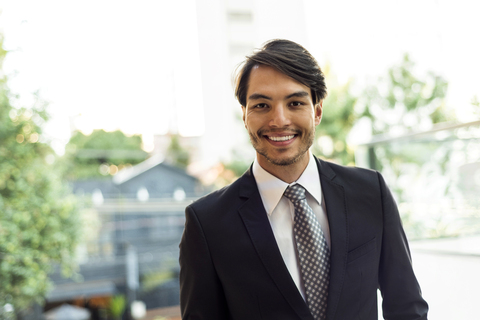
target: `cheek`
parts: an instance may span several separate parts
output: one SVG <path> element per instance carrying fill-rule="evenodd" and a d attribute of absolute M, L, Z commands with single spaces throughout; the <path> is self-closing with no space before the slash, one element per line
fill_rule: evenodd
<path fill-rule="evenodd" d="M 303 116 L 297 117 L 294 119 L 292 119 L 293 123 L 297 124 L 297 126 L 307 129 L 311 128 L 312 126 L 316 126 L 316 118 L 311 114 L 304 114 Z"/>
<path fill-rule="evenodd" d="M 251 120 L 247 117 L 245 121 L 244 122 L 246 130 L 250 132 L 254 130 L 254 126 Z"/>
<path fill-rule="evenodd" d="M 254 116 L 249 116 L 247 113 L 246 116 L 244 118 L 244 123 L 246 128 L 250 130 L 255 130 L 256 127 L 258 122 L 258 118 L 257 120 Z"/>

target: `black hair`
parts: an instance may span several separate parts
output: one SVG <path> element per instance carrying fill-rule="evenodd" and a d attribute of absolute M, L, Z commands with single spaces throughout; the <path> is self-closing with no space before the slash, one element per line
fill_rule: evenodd
<path fill-rule="evenodd" d="M 245 62 L 241 65 L 239 70 L 235 79 L 235 96 L 242 106 L 246 106 L 246 97 L 250 73 L 254 66 L 261 65 L 271 66 L 286 75 L 310 88 L 313 101 L 315 105 L 325 98 L 327 94 L 327 90 L 325 82 L 325 78 L 315 58 L 304 48 L 300 45 L 292 41 L 279 39 L 275 39 L 265 43 L 261 49 L 246 58 Z"/>

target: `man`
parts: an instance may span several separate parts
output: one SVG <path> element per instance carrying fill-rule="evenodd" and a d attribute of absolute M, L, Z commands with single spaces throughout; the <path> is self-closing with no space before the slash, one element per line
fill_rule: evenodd
<path fill-rule="evenodd" d="M 377 288 L 380 288 L 383 298 L 383 316 L 389 320 L 427 319 L 428 306 L 423 299 L 411 265 L 409 250 L 395 203 L 380 173 L 365 169 L 344 167 L 317 159 L 309 150 L 314 140 L 315 128 L 320 122 L 326 89 L 323 73 L 315 60 L 301 45 L 285 40 L 272 40 L 247 59 L 236 79 L 236 96 L 242 106 L 244 123 L 256 152 L 256 158 L 250 169 L 234 183 L 195 202 L 186 208 L 186 224 L 180 247 L 180 300 L 183 319 L 225 320 L 230 319 L 246 320 L 263 319 L 279 320 L 308 319 L 348 320 L 353 319 L 377 320 Z"/>

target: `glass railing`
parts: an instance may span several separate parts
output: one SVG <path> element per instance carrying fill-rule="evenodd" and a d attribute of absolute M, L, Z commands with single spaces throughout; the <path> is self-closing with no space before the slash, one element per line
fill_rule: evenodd
<path fill-rule="evenodd" d="M 357 165 L 371 168 L 381 172 L 389 185 L 398 203 L 405 229 L 410 239 L 420 239 L 470 235 L 480 233 L 480 121 L 461 124 L 453 124 L 439 125 L 428 131 L 415 133 L 393 138 L 377 137 L 370 142 L 358 147 L 356 153 L 356 159 Z"/>
<path fill-rule="evenodd" d="M 370 142 L 358 147 L 356 151 L 356 161 L 358 166 L 367 167 L 377 170 L 382 173 L 396 198 L 406 233 L 410 241 L 414 269 L 424 295 L 430 307 L 429 318 L 440 320 L 461 319 L 473 319 L 478 317 L 477 303 L 480 278 L 477 274 L 480 267 L 480 121 L 461 124 L 447 124 L 439 125 L 428 131 L 415 133 L 393 138 L 377 137 Z M 378 319 L 383 319 L 380 307 Z"/>

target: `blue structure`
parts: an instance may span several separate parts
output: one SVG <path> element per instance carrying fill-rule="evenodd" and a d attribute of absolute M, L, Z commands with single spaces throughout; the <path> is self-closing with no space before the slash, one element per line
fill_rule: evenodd
<path fill-rule="evenodd" d="M 51 277 L 55 284 L 55 289 L 47 296 L 47 308 L 66 302 L 84 300 L 84 307 L 96 299 L 106 299 L 116 294 L 124 294 L 130 300 L 143 300 L 149 309 L 173 305 L 178 305 L 179 288 L 178 283 L 178 247 L 184 226 L 184 208 L 192 201 L 207 192 L 198 179 L 180 169 L 165 163 L 161 156 L 153 156 L 138 165 L 122 170 L 111 179 L 78 181 L 74 183 L 74 192 L 88 201 L 84 212 L 93 227 L 87 232 L 89 237 L 81 247 L 79 276 L 80 282 L 63 278 L 58 271 Z M 91 306 L 92 319 L 102 319 Z"/>

